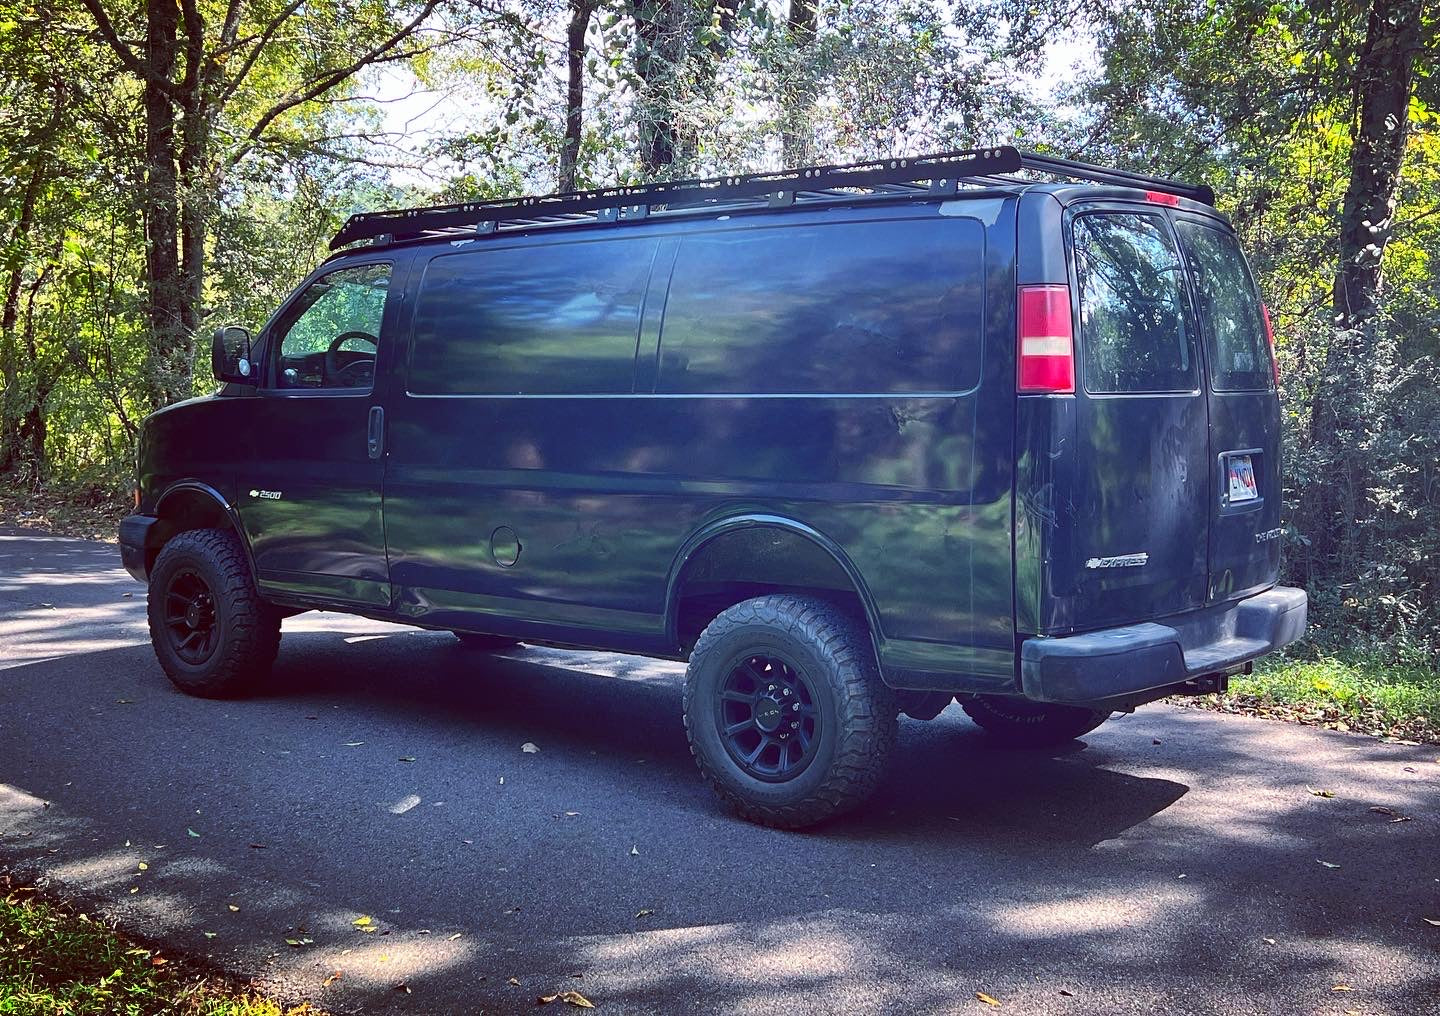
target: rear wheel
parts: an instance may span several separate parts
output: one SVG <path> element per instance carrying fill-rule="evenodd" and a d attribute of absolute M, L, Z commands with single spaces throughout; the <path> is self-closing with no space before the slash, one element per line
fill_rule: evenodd
<path fill-rule="evenodd" d="M 497 651 L 515 647 L 520 644 L 518 640 L 509 637 L 458 631 L 451 632 L 465 649 L 480 651 Z"/>
<path fill-rule="evenodd" d="M 827 602 L 793 595 L 770 595 L 749 600 L 723 611 L 702 633 L 689 660 L 684 697 L 685 724 L 691 749 L 703 776 L 715 791 L 741 818 L 786 829 L 808 826 L 855 808 L 876 789 L 897 736 L 895 695 L 882 683 L 864 626 Z"/>
<path fill-rule="evenodd" d="M 162 667 L 175 686 L 190 694 L 208 697 L 234 697 L 252 690 L 267 675 L 278 650 L 281 613 L 258 596 L 239 537 L 229 530 L 203 529 L 179 533 L 161 549 L 150 576 L 147 611 L 152 644 Z"/>
<path fill-rule="evenodd" d="M 1109 717 L 1110 712 L 1081 707 L 1032 702 L 1024 699 L 996 696 L 976 696 L 960 702 L 965 712 L 995 740 L 1008 745 L 1027 747 L 1052 746 L 1077 738 L 1096 729 Z"/>

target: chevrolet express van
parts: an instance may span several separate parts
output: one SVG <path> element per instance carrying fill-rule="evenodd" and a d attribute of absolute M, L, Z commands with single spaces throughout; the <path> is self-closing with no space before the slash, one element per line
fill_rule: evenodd
<path fill-rule="evenodd" d="M 124 565 L 148 586 L 149 629 L 161 666 L 181 690 L 204 696 L 238 696 L 263 678 L 277 653 L 282 616 L 318 608 L 453 632 L 477 651 L 523 642 L 687 659 L 683 722 L 702 775 L 740 816 L 777 827 L 804 827 L 855 807 L 875 789 L 896 740 L 898 712 L 929 719 L 954 700 L 997 741 L 1040 746 L 1083 736 L 1110 716 L 1164 696 L 1208 692 L 1305 631 L 1306 594 L 1277 584 L 1281 548 L 1280 415 L 1269 319 L 1235 236 L 1207 189 L 1003 148 L 927 157 L 355 215 L 335 239 L 336 250 L 256 332 L 221 328 L 212 347 L 218 394 L 167 407 L 147 419 L 140 442 L 137 510 L 119 526 Z"/>

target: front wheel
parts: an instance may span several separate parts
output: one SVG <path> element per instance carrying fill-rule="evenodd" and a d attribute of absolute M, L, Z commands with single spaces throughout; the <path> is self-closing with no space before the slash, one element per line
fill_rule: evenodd
<path fill-rule="evenodd" d="M 960 701 L 963 709 L 992 739 L 1007 745 L 1021 747 L 1041 747 L 1057 745 L 1091 732 L 1108 719 L 1110 712 L 1082 707 L 1033 702 L 1025 699 L 997 696 L 976 696 Z"/>
<path fill-rule="evenodd" d="M 251 691 L 268 673 L 278 650 L 281 612 L 261 599 L 255 587 L 241 542 L 232 531 L 207 529 L 182 532 L 171 539 L 160 551 L 150 576 L 147 611 L 151 640 L 159 662 L 169 678 L 182 692 L 205 697 L 233 697 Z"/>
<path fill-rule="evenodd" d="M 871 644 L 861 623 L 824 601 L 791 595 L 769 595 L 748 600 L 723 611 L 702 633 L 691 655 L 684 693 L 684 718 L 690 747 L 704 778 L 741 818 L 784 829 L 809 826 L 855 808 L 872 793 L 880 781 L 897 736 L 897 708 L 894 695 L 881 681 Z"/>

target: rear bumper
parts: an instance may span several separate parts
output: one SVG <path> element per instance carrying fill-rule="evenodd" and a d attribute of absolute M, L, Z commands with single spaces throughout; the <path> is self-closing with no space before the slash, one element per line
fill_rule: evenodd
<path fill-rule="evenodd" d="M 129 515 L 119 523 L 118 538 L 123 566 L 132 577 L 143 583 L 148 583 L 148 567 L 152 557 L 151 552 L 158 544 L 157 533 L 153 527 L 161 520 L 155 516 L 141 515 Z"/>
<path fill-rule="evenodd" d="M 1195 678 L 1229 671 L 1301 638 L 1307 626 L 1307 595 L 1303 590 L 1279 586 L 1234 603 L 1171 618 L 1060 638 L 1035 638 L 1021 645 L 1021 683 L 1024 696 L 1040 702 L 1083 703 L 1146 697 L 1146 693 L 1180 684 Z"/>

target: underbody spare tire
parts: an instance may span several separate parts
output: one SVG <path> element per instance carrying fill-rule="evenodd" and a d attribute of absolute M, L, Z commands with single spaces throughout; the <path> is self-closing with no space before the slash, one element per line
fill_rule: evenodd
<path fill-rule="evenodd" d="M 873 792 L 881 780 L 897 736 L 897 707 L 894 694 L 882 683 L 868 634 L 859 620 L 824 600 L 787 594 L 756 597 L 726 609 L 704 629 L 690 657 L 684 692 L 684 717 L 689 745 L 704 778 L 724 802 L 743 818 L 780 829 L 810 826 L 855 808 Z"/>
<path fill-rule="evenodd" d="M 199 529 L 176 534 L 159 552 L 148 583 L 147 614 L 152 644 L 162 668 L 177 688 L 189 694 L 207 697 L 236 697 L 251 691 L 267 677 L 279 647 L 281 612 L 261 599 L 256 589 L 243 546 L 233 530 Z"/>
<path fill-rule="evenodd" d="M 518 640 L 509 637 L 460 631 L 451 632 L 465 649 L 479 651 L 497 651 L 512 648 L 521 644 Z"/>
<path fill-rule="evenodd" d="M 1013 697 L 978 695 L 960 699 L 961 708 L 993 739 L 1006 745 L 1020 747 L 1043 747 L 1057 745 L 1091 732 L 1107 720 L 1111 712 L 1076 706 L 1041 703 Z"/>

